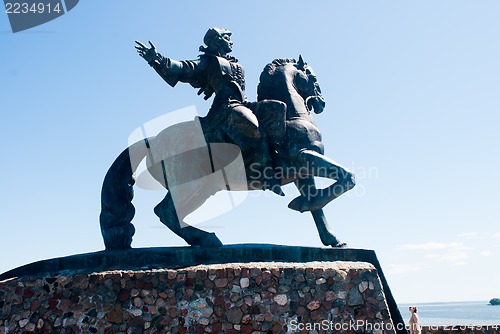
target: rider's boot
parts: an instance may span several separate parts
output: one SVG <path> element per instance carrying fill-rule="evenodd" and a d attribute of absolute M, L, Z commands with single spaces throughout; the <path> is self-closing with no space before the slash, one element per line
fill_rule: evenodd
<path fill-rule="evenodd" d="M 282 131 L 276 131 L 272 126 L 268 126 L 266 130 L 268 147 L 267 165 L 273 170 L 270 176 L 269 173 L 265 173 L 264 176 L 263 188 L 264 190 L 268 189 L 281 196 L 285 195 L 281 187 L 281 181 L 285 175 L 285 159 L 283 145 L 283 133 L 279 133 Z"/>
<path fill-rule="evenodd" d="M 258 118 L 265 131 L 268 147 L 266 153 L 267 166 L 271 167 L 273 174 L 265 173 L 263 183 L 263 190 L 268 189 L 281 196 L 285 196 L 281 188 L 281 180 L 284 175 L 284 155 L 283 144 L 286 130 L 285 123 L 286 106 L 283 102 L 271 100 L 266 100 L 259 102 L 256 112 Z"/>
<path fill-rule="evenodd" d="M 284 172 L 283 167 L 283 157 L 282 153 L 281 144 L 273 144 L 269 139 L 270 157 L 271 159 L 270 164 L 273 170 L 271 177 L 267 177 L 263 185 L 268 189 L 281 196 L 285 196 L 285 195 L 281 187 L 281 180 Z"/>

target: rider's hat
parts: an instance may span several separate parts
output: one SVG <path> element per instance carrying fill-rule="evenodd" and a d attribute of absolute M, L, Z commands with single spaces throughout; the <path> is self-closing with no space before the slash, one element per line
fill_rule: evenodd
<path fill-rule="evenodd" d="M 205 45 L 209 46 L 211 40 L 215 37 L 219 37 L 223 35 L 229 35 L 229 37 L 232 33 L 228 30 L 223 28 L 213 27 L 208 30 L 205 35 L 203 41 L 205 44 Z"/>

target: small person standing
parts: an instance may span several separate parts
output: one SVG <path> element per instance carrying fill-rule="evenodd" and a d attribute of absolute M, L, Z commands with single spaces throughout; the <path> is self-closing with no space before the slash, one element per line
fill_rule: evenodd
<path fill-rule="evenodd" d="M 411 334 L 421 334 L 421 329 L 419 325 L 419 317 L 417 313 L 417 308 L 414 306 L 410 306 L 409 309 L 410 313 L 411 311 L 411 316 L 409 321 L 410 333 Z"/>

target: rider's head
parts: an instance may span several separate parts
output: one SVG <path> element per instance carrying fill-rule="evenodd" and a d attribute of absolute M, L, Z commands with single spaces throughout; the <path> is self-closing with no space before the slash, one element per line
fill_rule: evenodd
<path fill-rule="evenodd" d="M 230 38 L 231 34 L 232 34 L 228 29 L 214 27 L 209 29 L 205 35 L 203 40 L 207 47 L 200 46 L 200 51 L 217 55 L 221 55 L 223 56 L 231 52 L 233 43 Z"/>

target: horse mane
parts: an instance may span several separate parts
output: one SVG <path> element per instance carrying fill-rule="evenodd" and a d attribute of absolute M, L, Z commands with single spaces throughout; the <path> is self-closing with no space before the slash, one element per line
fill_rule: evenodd
<path fill-rule="evenodd" d="M 277 67 L 284 66 L 288 64 L 295 64 L 296 60 L 293 58 L 278 58 L 267 64 L 264 68 L 260 76 L 259 83 L 257 89 L 257 100 L 260 101 L 267 98 L 266 94 L 269 90 L 273 88 L 272 84 L 272 80 L 275 73 Z"/>
<path fill-rule="evenodd" d="M 269 75 L 273 75 L 276 68 L 276 67 L 281 66 L 283 66 L 290 63 L 296 63 L 296 60 L 293 58 L 277 58 L 279 59 L 274 59 L 271 63 L 267 64 L 264 68 L 263 73 L 265 72 L 269 74 Z"/>

